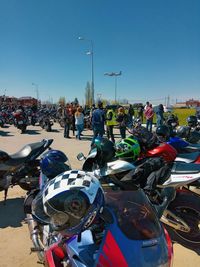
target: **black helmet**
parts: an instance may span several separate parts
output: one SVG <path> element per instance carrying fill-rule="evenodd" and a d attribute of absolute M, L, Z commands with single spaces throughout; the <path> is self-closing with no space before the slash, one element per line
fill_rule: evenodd
<path fill-rule="evenodd" d="M 49 178 L 53 178 L 59 174 L 63 172 L 71 169 L 71 167 L 67 157 L 62 151 L 58 150 L 50 150 L 44 154 L 40 162 L 40 166 L 43 173 L 45 175 Z"/>
<path fill-rule="evenodd" d="M 106 138 L 96 138 L 94 142 L 94 145 L 92 146 L 96 146 L 99 151 L 102 153 L 100 153 L 101 157 L 100 155 L 100 160 L 102 160 L 104 162 L 108 162 L 112 160 L 112 159 L 115 155 L 115 148 L 114 143 Z"/>
<path fill-rule="evenodd" d="M 176 131 L 178 137 L 183 138 L 187 138 L 189 134 L 190 130 L 188 126 L 181 126 L 177 129 L 177 133 Z"/>
<path fill-rule="evenodd" d="M 188 117 L 187 120 L 188 126 L 193 127 L 195 127 L 197 124 L 197 117 L 193 115 L 192 115 Z"/>
<path fill-rule="evenodd" d="M 156 130 L 156 134 L 157 136 L 165 139 L 165 141 L 168 137 L 169 139 L 170 134 L 170 130 L 168 126 L 164 125 L 159 125 L 161 126 L 158 126 Z"/>

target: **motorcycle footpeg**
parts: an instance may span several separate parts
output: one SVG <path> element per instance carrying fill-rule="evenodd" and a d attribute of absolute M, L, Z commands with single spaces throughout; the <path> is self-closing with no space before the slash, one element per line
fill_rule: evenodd
<path fill-rule="evenodd" d="M 43 248 L 39 248 L 31 247 L 31 252 L 40 252 L 45 250 Z"/>

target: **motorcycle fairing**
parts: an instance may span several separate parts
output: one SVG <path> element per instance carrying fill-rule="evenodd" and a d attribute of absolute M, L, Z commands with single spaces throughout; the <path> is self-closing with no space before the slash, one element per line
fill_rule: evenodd
<path fill-rule="evenodd" d="M 170 162 L 174 161 L 177 155 L 177 153 L 176 149 L 172 146 L 166 143 L 163 143 L 158 146 L 150 150 L 148 150 L 145 156 L 148 157 L 159 157 L 159 156 L 161 157 L 168 162 Z"/>
<path fill-rule="evenodd" d="M 198 152 L 186 153 L 181 153 L 177 154 L 177 158 L 176 156 L 175 161 L 183 161 L 187 163 L 191 163 L 196 161 L 200 155 L 200 152 L 196 151 Z"/>
<path fill-rule="evenodd" d="M 92 232 L 89 230 L 85 230 L 85 231 L 81 233 L 81 240 L 78 240 L 78 236 L 74 236 L 74 237 L 67 240 L 65 244 L 66 245 L 66 249 L 68 256 L 68 257 L 73 260 L 70 262 L 72 267 L 85 267 L 94 266 L 96 256 L 98 248 L 93 239 Z"/>
<path fill-rule="evenodd" d="M 200 179 L 200 167 L 198 164 L 179 162 L 175 162 L 172 167 L 171 171 L 171 175 L 164 180 L 160 181 L 159 182 L 158 187 L 165 187 L 169 186 L 178 187 L 184 186 L 188 184 L 190 184 Z"/>
<path fill-rule="evenodd" d="M 109 207 L 113 217 L 113 222 L 108 225 L 98 253 L 95 267 L 106 267 L 115 266 L 119 267 L 134 266 L 140 267 L 145 266 L 165 266 L 168 262 L 168 251 L 164 233 L 154 212 L 143 191 L 139 189 L 134 192 L 124 191 L 109 193 L 106 198 Z M 110 201 L 107 200 L 110 196 Z M 134 193 L 136 196 L 133 197 Z"/>
<path fill-rule="evenodd" d="M 166 143 L 172 146 L 178 151 L 188 146 L 189 144 L 188 142 L 184 140 L 179 137 L 173 136 L 175 137 L 170 137 L 169 141 Z"/>
<path fill-rule="evenodd" d="M 140 267 L 147 266 L 151 267 L 155 266 L 164 267 L 168 266 L 168 248 L 164 232 L 148 200 L 143 191 L 139 189 L 135 197 L 134 208 L 139 204 L 139 209 L 136 209 L 136 213 L 131 214 L 127 211 L 126 216 L 122 218 L 127 221 L 127 216 L 132 218 L 134 216 L 138 220 L 139 215 L 143 217 L 144 221 L 146 220 L 146 229 L 142 223 L 139 231 L 133 224 L 131 228 L 131 233 L 124 233 L 119 223 L 119 219 L 123 217 L 118 217 L 112 208 L 108 204 L 108 209 L 109 209 L 113 218 L 114 219 L 108 222 L 103 233 L 103 238 L 100 245 L 95 244 L 91 230 L 85 230 L 81 235 L 80 241 L 77 236 L 66 242 L 66 249 L 70 259 L 72 260 L 71 265 L 73 267 L 128 267 L 135 266 Z M 127 201 L 127 197 L 123 197 L 128 191 L 120 191 L 121 193 L 112 194 L 108 193 L 111 197 L 110 201 L 123 208 L 125 201 Z M 139 196 L 141 202 L 144 200 L 143 204 L 147 205 L 147 211 L 151 213 L 147 216 L 141 207 L 140 209 L 141 204 L 136 201 Z M 149 239 L 149 237 L 145 230 L 149 229 L 148 227 L 149 223 L 153 228 Z M 130 197 L 135 194 L 132 191 L 128 192 Z M 143 230 L 143 236 L 147 236 L 142 239 L 140 238 Z M 117 197 L 117 201 L 113 197 Z M 122 216 L 122 212 L 118 214 Z M 138 230 L 141 234 L 137 234 Z"/>

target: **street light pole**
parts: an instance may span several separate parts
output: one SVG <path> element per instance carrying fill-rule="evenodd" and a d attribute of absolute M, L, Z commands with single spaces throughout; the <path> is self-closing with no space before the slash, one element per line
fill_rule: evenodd
<path fill-rule="evenodd" d="M 88 39 L 85 38 L 80 36 L 80 37 L 77 38 L 80 40 L 84 40 L 90 42 L 90 48 L 89 52 L 88 50 L 86 54 L 91 56 L 91 81 L 92 97 L 92 104 L 96 103 L 95 102 L 94 97 L 94 44 L 92 40 Z"/>
<path fill-rule="evenodd" d="M 117 76 L 123 75 L 122 74 L 121 70 L 120 72 L 114 72 L 109 73 L 107 72 L 103 74 L 107 76 L 112 76 L 110 77 L 114 76 L 115 78 L 115 104 L 117 100 Z"/>

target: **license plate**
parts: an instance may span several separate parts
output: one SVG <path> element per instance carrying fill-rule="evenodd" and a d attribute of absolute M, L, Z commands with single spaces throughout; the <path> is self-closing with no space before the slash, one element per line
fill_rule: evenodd
<path fill-rule="evenodd" d="M 23 124 L 23 121 L 18 121 L 18 124 L 21 125 Z"/>

